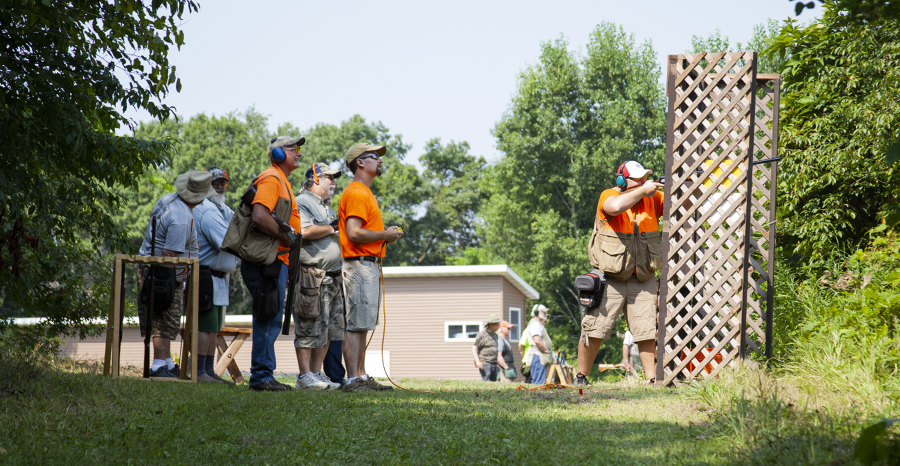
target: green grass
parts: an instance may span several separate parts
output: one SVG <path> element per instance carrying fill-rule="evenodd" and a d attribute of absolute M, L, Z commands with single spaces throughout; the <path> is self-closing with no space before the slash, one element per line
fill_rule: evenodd
<path fill-rule="evenodd" d="M 99 376 L 96 367 L 77 365 L 49 368 L 13 361 L 0 361 L 0 424 L 6 427 L 0 439 L 0 464 L 66 463 L 71 464 L 206 464 L 210 463 L 287 464 L 730 464 L 845 464 L 850 458 L 861 418 L 846 413 L 820 412 L 789 406 L 764 388 L 732 396 L 753 383 L 747 375 L 730 376 L 716 382 L 675 389 L 654 389 L 629 381 L 591 386 L 582 396 L 571 390 L 541 392 L 516 390 L 516 385 L 403 379 L 401 385 L 435 394 L 399 391 L 380 393 L 306 392 L 258 393 L 241 386 L 155 382 Z"/>

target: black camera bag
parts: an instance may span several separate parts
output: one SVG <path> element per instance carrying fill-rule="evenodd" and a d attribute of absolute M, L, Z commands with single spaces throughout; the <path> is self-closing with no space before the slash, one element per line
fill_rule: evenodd
<path fill-rule="evenodd" d="M 148 306 L 150 302 L 150 294 L 152 289 L 154 293 L 154 311 L 159 312 L 168 309 L 174 299 L 174 295 L 176 283 L 176 274 L 174 268 L 161 266 L 147 267 L 146 271 L 146 275 L 140 291 L 140 301 L 143 305 Z M 156 278 L 155 286 L 151 285 L 152 279 L 150 271 L 152 270 Z"/>
<path fill-rule="evenodd" d="M 198 301 L 199 313 L 206 313 L 212 311 L 214 308 L 214 286 L 212 278 L 212 271 L 210 267 L 206 266 L 199 266 L 199 297 Z"/>
<path fill-rule="evenodd" d="M 589 273 L 577 276 L 574 283 L 576 289 L 579 293 L 579 303 L 586 308 L 592 308 L 599 305 L 605 292 L 607 282 L 603 273 L 596 268 Z"/>

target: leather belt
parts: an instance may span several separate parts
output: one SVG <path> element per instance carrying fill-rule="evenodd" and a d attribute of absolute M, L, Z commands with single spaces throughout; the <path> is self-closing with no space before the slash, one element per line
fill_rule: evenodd
<path fill-rule="evenodd" d="M 335 271 L 333 272 L 326 272 L 326 276 L 333 278 L 335 278 L 341 276 L 341 271 Z"/>
<path fill-rule="evenodd" d="M 379 257 L 375 256 L 358 256 L 354 257 L 350 257 L 344 258 L 344 261 L 367 261 L 377 263 L 378 263 L 382 260 Z"/>

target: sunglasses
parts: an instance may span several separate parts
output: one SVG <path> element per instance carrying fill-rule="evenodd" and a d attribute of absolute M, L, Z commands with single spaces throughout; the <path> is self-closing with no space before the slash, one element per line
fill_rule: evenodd
<path fill-rule="evenodd" d="M 368 153 L 358 158 L 361 160 L 365 160 L 363 159 L 371 158 L 377 161 L 377 160 L 381 160 L 381 157 L 378 155 L 374 153 Z"/>
<path fill-rule="evenodd" d="M 301 153 L 300 147 L 299 146 L 297 147 L 284 147 L 285 150 L 290 150 L 296 153 Z"/>

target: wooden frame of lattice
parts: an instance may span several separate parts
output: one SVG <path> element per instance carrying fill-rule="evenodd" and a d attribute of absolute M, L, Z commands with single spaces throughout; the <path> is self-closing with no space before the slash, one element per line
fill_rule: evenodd
<path fill-rule="evenodd" d="M 777 154 L 779 76 L 756 74 L 756 52 L 679 54 L 669 56 L 667 90 L 669 105 L 666 162 L 665 202 L 660 285 L 656 380 L 666 386 L 676 378 L 715 376 L 722 367 L 747 359 L 752 352 L 768 359 L 771 353 L 774 262 L 775 184 L 776 164 L 771 161 Z"/>

